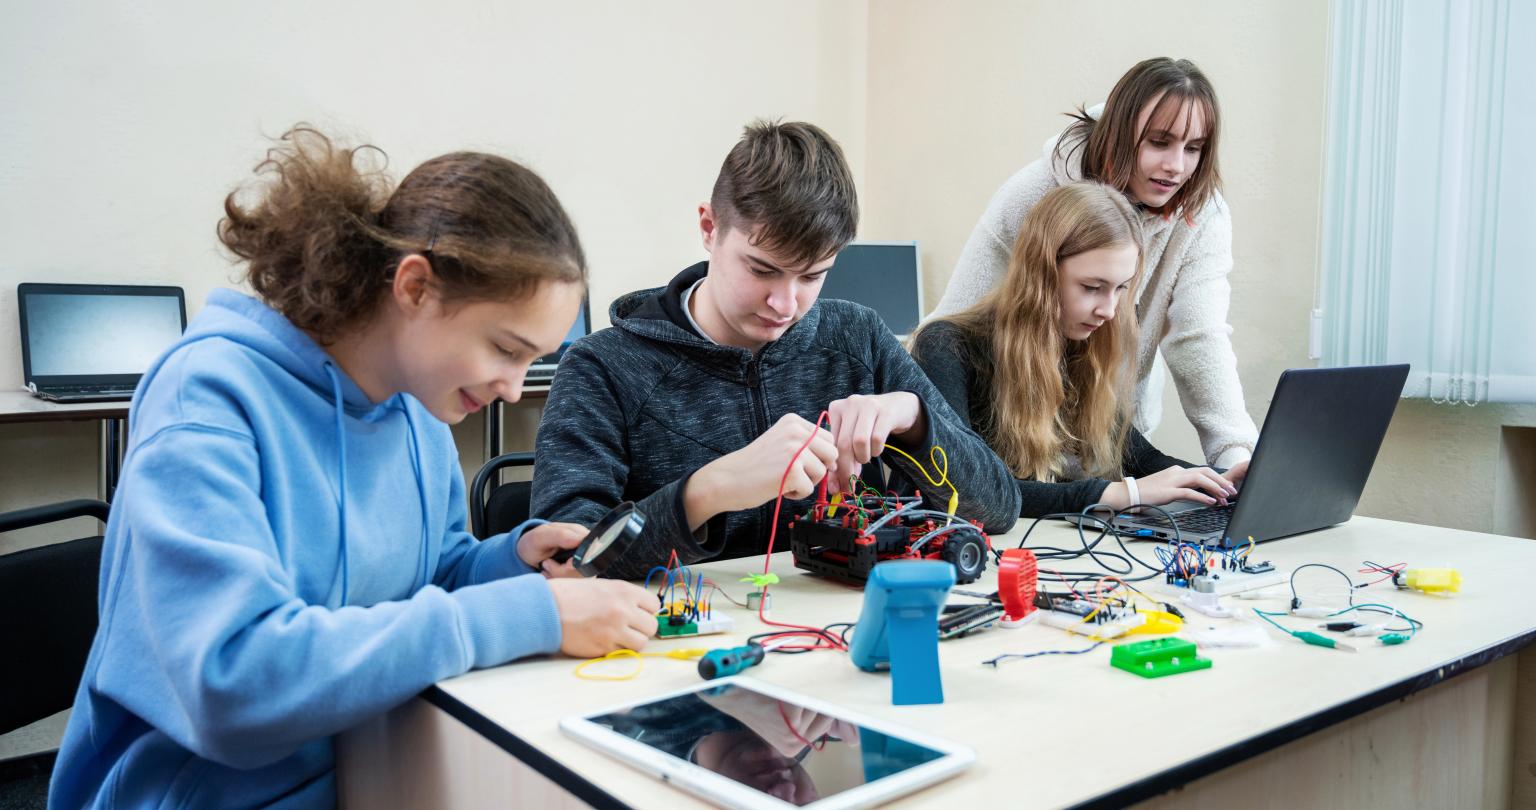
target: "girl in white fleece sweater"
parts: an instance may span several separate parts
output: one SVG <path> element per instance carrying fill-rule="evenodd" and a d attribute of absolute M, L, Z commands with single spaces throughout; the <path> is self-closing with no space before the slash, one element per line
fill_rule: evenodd
<path fill-rule="evenodd" d="M 1245 407 L 1227 320 L 1230 299 L 1231 217 L 1221 194 L 1216 150 L 1219 131 L 1219 107 L 1207 77 L 1190 61 L 1155 58 L 1137 64 L 1118 81 L 1102 108 L 1078 111 L 1073 124 L 1046 144 L 1044 154 L 1008 180 L 994 196 L 962 252 L 934 317 L 964 310 L 997 285 L 1009 266 L 1009 255 L 1025 215 L 1050 189 L 1076 180 L 1097 179 L 1123 192 L 1143 215 L 1145 270 L 1135 303 L 1141 331 L 1135 357 L 1137 381 L 1135 427 L 1147 434 L 1160 422 L 1164 356 L 1177 386 L 1186 414 L 1198 432 L 1207 461 L 1225 468 L 1250 457 L 1258 432 Z"/>

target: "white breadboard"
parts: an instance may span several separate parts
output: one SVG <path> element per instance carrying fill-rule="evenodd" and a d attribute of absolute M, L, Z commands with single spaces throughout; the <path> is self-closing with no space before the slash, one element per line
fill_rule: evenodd
<path fill-rule="evenodd" d="M 658 636 L 664 638 L 676 638 L 733 632 L 735 628 L 734 620 L 729 616 L 717 611 L 710 611 L 703 614 L 698 621 L 691 623 L 696 627 L 678 632 L 671 632 L 665 623 L 665 616 L 658 616 Z"/>
<path fill-rule="evenodd" d="M 1194 582 L 1199 584 L 1202 580 L 1211 584 L 1209 588 L 1195 587 L 1191 589 L 1203 592 L 1213 593 L 1219 596 L 1237 593 L 1285 583 L 1288 576 L 1287 572 L 1277 570 L 1254 574 L 1250 574 L 1237 571 L 1224 571 L 1217 569 L 1208 575 L 1195 577 Z"/>
<path fill-rule="evenodd" d="M 1083 617 L 1068 612 L 1052 610 L 1042 610 L 1040 621 L 1047 625 L 1079 634 L 1104 639 L 1117 638 L 1126 634 L 1132 629 L 1146 623 L 1146 617 L 1139 613 L 1132 612 L 1101 623 L 1096 621 L 1083 621 Z"/>

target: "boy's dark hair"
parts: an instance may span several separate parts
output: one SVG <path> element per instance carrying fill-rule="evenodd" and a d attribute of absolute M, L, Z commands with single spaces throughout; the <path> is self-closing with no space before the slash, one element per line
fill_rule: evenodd
<path fill-rule="evenodd" d="M 444 303 L 518 299 L 546 280 L 586 284 L 585 258 L 573 225 L 553 192 L 534 172 L 511 160 L 483 153 L 455 152 L 425 161 L 394 188 L 382 170 L 358 167 L 358 152 L 382 152 L 371 146 L 342 148 L 320 131 L 301 124 L 284 134 L 254 171 L 269 177 L 250 204 L 236 202 L 242 190 L 228 194 L 217 232 L 223 245 L 248 263 L 247 278 L 257 294 L 294 324 L 326 344 L 372 318 L 400 260 L 413 253 L 424 254 L 430 262 Z"/>
<path fill-rule="evenodd" d="M 758 120 L 749 125 L 722 165 L 712 193 L 711 206 L 718 231 L 731 227 L 753 235 L 752 244 L 800 267 L 832 257 L 856 236 L 858 217 L 858 202 L 851 172 L 838 144 L 820 128 L 804 122 L 783 123 Z"/>

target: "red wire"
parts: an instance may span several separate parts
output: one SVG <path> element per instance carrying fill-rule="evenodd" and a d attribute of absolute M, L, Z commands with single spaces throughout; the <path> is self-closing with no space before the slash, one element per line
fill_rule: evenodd
<path fill-rule="evenodd" d="M 767 619 L 764 612 L 767 603 L 768 585 L 762 586 L 758 617 L 760 621 L 768 626 L 788 628 L 786 632 L 775 634 L 775 637 L 809 636 L 815 639 L 815 643 L 803 645 L 779 645 L 779 649 L 813 650 L 830 649 L 846 651 L 846 645 L 834 639 L 822 629 L 801 625 L 777 622 Z M 781 478 L 771 525 L 769 542 L 764 565 L 764 575 L 770 572 L 772 557 L 776 543 L 776 535 L 787 478 L 794 467 L 796 461 L 814 439 L 824 420 L 830 419 L 827 411 L 822 411 L 816 421 L 811 434 L 792 456 Z M 825 486 L 825 477 L 820 485 Z"/>
<path fill-rule="evenodd" d="M 825 746 L 826 740 L 822 739 L 819 746 L 806 739 L 793 725 L 790 721 L 784 708 L 784 704 L 781 700 L 777 705 L 780 715 L 791 734 L 797 741 L 815 751 L 821 751 Z"/>
<path fill-rule="evenodd" d="M 1358 573 L 1386 573 L 1385 577 L 1364 584 L 1360 587 L 1365 587 L 1390 580 L 1395 576 L 1395 574 L 1406 568 L 1406 562 L 1383 567 L 1373 567 L 1358 569 Z"/>

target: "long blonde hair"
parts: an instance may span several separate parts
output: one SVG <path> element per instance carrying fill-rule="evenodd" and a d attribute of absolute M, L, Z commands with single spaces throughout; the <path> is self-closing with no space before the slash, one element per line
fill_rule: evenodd
<path fill-rule="evenodd" d="M 1067 456 L 1076 454 L 1086 475 L 1119 478 L 1123 448 L 1129 428 L 1131 373 L 1137 326 L 1133 299 L 1142 273 L 1144 254 L 1140 219 L 1123 194 L 1098 181 L 1064 185 L 1047 193 L 1025 217 L 1012 252 L 1008 272 L 999 286 L 970 308 L 942 319 L 959 329 L 968 345 L 991 345 L 991 369 L 978 362 L 975 372 L 988 380 L 992 401 L 991 418 L 977 429 L 1018 477 L 1049 481 L 1065 473 Z M 1060 262 L 1091 250 L 1130 244 L 1137 248 L 1137 268 L 1112 318 L 1084 341 L 1067 341 L 1061 331 Z"/>

